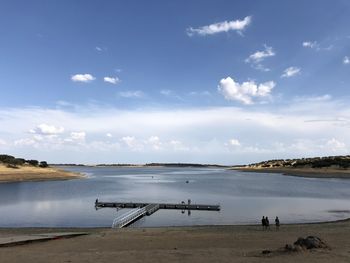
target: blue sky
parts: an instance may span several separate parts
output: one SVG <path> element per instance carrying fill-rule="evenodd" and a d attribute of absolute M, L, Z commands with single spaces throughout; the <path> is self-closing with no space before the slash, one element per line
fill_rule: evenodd
<path fill-rule="evenodd" d="M 0 116 L 0 151 L 29 158 L 45 159 L 51 162 L 113 163 L 176 162 L 191 162 L 237 164 L 269 159 L 323 155 L 348 154 L 349 141 L 350 109 L 348 105 L 350 76 L 350 2 L 339 1 L 2 1 L 0 11 Z"/>

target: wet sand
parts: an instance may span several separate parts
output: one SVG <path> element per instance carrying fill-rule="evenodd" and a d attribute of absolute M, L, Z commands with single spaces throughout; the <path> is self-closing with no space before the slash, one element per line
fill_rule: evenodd
<path fill-rule="evenodd" d="M 4 236 L 35 233 L 71 231 L 87 231 L 91 235 L 16 246 L 0 248 L 0 258 L 2 263 L 13 262 L 55 262 L 166 262 L 274 262 L 279 263 L 290 262 L 350 262 L 350 220 L 337 222 L 310 224 L 282 225 L 279 231 L 275 231 L 274 226 L 268 231 L 263 231 L 259 225 L 243 226 L 224 226 L 190 227 L 121 229 L 119 230 L 99 228 L 87 229 L 43 229 L 39 228 L 33 229 L 29 228 L 19 229 L 0 229 L 0 237 Z M 332 248 L 300 252 L 281 252 L 286 243 L 292 243 L 299 237 L 305 237 L 309 235 L 316 235 L 325 241 Z M 266 255 L 261 254 L 263 250 L 269 250 L 273 252 Z"/>
<path fill-rule="evenodd" d="M 12 168 L 8 168 L 4 165 L 0 165 L 0 183 L 12 182 L 31 181 L 36 181 L 59 180 L 66 180 L 83 178 L 85 177 L 81 174 L 66 171 L 51 167 L 46 168 L 34 167 L 24 166 L 16 169 Z"/>

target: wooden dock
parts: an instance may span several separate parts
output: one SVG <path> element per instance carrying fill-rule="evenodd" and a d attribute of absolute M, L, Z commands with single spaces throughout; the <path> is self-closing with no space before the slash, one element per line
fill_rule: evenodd
<path fill-rule="evenodd" d="M 100 202 L 96 199 L 95 206 L 96 209 L 101 208 L 126 208 L 133 209 L 126 213 L 121 215 L 114 219 L 112 224 L 112 228 L 122 228 L 127 226 L 141 218 L 146 215 L 148 216 L 154 213 L 160 209 L 170 209 L 189 210 L 216 211 L 220 211 L 221 208 L 220 205 L 195 204 L 191 204 L 190 201 L 187 204 L 183 202 L 181 203 L 159 203 L 127 202 L 128 203 L 122 202 Z"/>
<path fill-rule="evenodd" d="M 148 205 L 159 205 L 159 209 L 169 209 L 190 210 L 196 210 L 215 211 L 220 211 L 221 208 L 220 205 L 195 204 L 177 203 L 154 203 L 130 202 L 126 203 L 122 202 L 96 202 L 95 205 L 96 208 L 137 208 L 144 207 Z"/>

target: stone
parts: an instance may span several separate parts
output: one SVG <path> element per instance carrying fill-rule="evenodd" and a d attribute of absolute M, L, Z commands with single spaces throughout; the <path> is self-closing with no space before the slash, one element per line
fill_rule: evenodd
<path fill-rule="evenodd" d="M 297 245 L 303 248 L 309 249 L 324 248 L 328 248 L 328 245 L 322 240 L 318 237 L 314 236 L 309 236 L 305 238 L 298 238 L 298 239 L 295 243 L 294 241 L 294 246 L 298 246 Z"/>

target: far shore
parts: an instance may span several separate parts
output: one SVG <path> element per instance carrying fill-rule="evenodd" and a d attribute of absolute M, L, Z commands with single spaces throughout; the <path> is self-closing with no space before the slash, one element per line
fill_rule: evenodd
<path fill-rule="evenodd" d="M 26 166 L 21 166 L 18 168 L 9 168 L 4 165 L 0 165 L 0 183 L 34 181 L 63 180 L 79 179 L 85 177 L 83 174 L 64 170 L 64 168 L 69 166 L 64 165 L 56 166 L 52 166 L 45 168 Z M 277 173 L 290 176 L 313 178 L 331 178 L 350 179 L 350 169 L 328 168 L 289 168 L 285 167 L 281 168 L 266 168 L 258 167 L 239 166 L 235 167 L 226 167 L 230 170 L 236 170 L 244 172 L 265 173 Z M 167 166 L 158 165 L 147 166 L 143 165 L 118 166 L 110 165 L 102 166 L 104 165 L 94 166 L 95 167 L 111 167 L 116 168 L 116 167 L 139 168 L 149 168 L 165 167 Z M 213 167 L 212 165 L 207 167 Z"/>
<path fill-rule="evenodd" d="M 288 167 L 280 168 L 256 168 L 243 166 L 241 167 L 234 167 L 229 169 L 237 170 L 245 172 L 266 173 L 279 173 L 285 175 L 301 177 L 314 178 L 333 178 L 350 179 L 350 169 L 327 168 L 286 168 Z"/>
<path fill-rule="evenodd" d="M 0 247 L 0 257 L 2 263 L 13 262 L 22 262 L 35 263 L 46 262 L 49 257 L 51 262 L 114 262 L 117 258 L 119 262 L 205 262 L 265 262 L 274 263 L 313 262 L 317 263 L 330 262 L 350 262 L 350 245 L 349 241 L 350 231 L 350 219 L 336 222 L 329 222 L 309 224 L 296 224 L 284 225 L 283 220 L 279 231 L 272 225 L 270 230 L 263 230 L 259 224 L 255 225 L 200 226 L 186 227 L 132 228 L 119 229 L 101 228 L 0 228 L 0 239 L 22 235 L 58 232 L 88 232 L 89 235 L 66 239 L 62 238 L 55 240 L 10 247 Z M 319 237 L 329 245 L 330 249 L 318 249 L 310 251 L 292 252 L 286 252 L 284 248 L 286 244 L 292 244 L 300 237 L 306 237 L 311 235 Z M 262 251 L 270 251 L 264 255 Z"/>
<path fill-rule="evenodd" d="M 26 166 L 21 166 L 17 168 L 9 168 L 4 165 L 0 165 L 0 183 L 18 182 L 27 181 L 37 181 L 60 180 L 66 180 L 83 178 L 85 177 L 83 174 L 71 172 L 59 169 L 52 167 L 45 168 Z"/>

